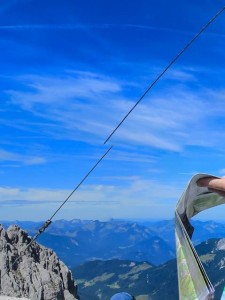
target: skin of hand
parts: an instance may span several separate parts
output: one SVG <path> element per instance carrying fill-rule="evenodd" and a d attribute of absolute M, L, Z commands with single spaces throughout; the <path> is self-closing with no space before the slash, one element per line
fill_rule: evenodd
<path fill-rule="evenodd" d="M 217 192 L 219 194 L 223 196 L 225 195 L 225 178 L 220 178 L 204 177 L 206 178 L 202 178 L 197 181 L 197 185 L 201 187 L 208 187 L 209 190 L 213 192 Z"/>

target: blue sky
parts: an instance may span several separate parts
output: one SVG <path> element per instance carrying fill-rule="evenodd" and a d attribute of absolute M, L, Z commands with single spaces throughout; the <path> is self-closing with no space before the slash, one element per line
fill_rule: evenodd
<path fill-rule="evenodd" d="M 225 175 L 225 33 L 225 14 L 221 15 L 165 75 L 145 98 L 105 146 L 103 142 L 155 78 L 202 26 L 224 5 L 224 1 L 181 0 L 161 1 L 141 0 L 137 1 L 69 0 L 10 0 L 0 2 L 0 95 L 1 99 L 0 114 L 1 135 L 0 146 L 0 191 L 1 219 L 43 220 L 49 217 L 110 145 L 115 145 L 106 158 L 56 217 L 70 219 L 146 218 L 155 219 L 172 218 L 176 202 L 192 175 L 196 173 L 208 173 L 220 176 Z M 210 219 L 222 219 L 224 214 L 222 208 L 208 211 L 203 217 Z"/>

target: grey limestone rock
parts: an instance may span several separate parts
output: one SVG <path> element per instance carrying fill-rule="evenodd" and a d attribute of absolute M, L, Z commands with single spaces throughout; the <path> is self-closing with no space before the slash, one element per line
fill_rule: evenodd
<path fill-rule="evenodd" d="M 74 282 L 71 272 L 63 262 L 59 260 L 55 253 L 50 249 L 44 247 L 35 242 L 24 252 L 26 246 L 30 243 L 31 239 L 26 232 L 15 225 L 10 226 L 6 231 L 0 224 L 0 273 L 1 277 L 0 284 L 0 294 L 3 295 L 18 297 L 25 297 L 34 300 L 72 300 L 79 299 L 77 292 L 77 287 Z M 15 260 L 21 256 L 21 258 L 14 264 Z"/>
<path fill-rule="evenodd" d="M 223 238 L 224 239 L 220 239 L 217 244 L 217 248 L 216 246 L 217 250 L 225 250 L 225 239 Z"/>

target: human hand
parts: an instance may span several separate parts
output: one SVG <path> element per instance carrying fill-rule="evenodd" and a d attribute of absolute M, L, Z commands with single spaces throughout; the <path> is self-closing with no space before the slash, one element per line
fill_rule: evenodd
<path fill-rule="evenodd" d="M 207 177 L 203 178 L 202 178 L 197 181 L 197 185 L 201 187 L 208 187 L 208 188 L 210 191 L 215 192 L 223 196 L 225 195 L 225 178 Z"/>

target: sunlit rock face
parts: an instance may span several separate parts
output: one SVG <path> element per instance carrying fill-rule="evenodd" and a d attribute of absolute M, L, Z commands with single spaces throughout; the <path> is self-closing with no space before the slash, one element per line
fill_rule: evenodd
<path fill-rule="evenodd" d="M 30 300 L 27 298 L 21 298 L 6 296 L 0 296 L 0 300 L 19 300 L 17 299 L 22 300 Z"/>
<path fill-rule="evenodd" d="M 72 277 L 72 274 L 63 262 L 59 260 L 55 253 L 50 249 L 44 247 L 35 242 L 26 250 L 25 249 L 31 240 L 27 233 L 15 225 L 11 226 L 6 230 L 0 225 L 0 271 L 1 275 L 0 288 L 0 295 L 16 297 L 24 297 L 33 300 L 72 300 L 79 299 L 76 286 Z M 15 260 L 21 255 L 21 258 L 14 264 Z"/>

